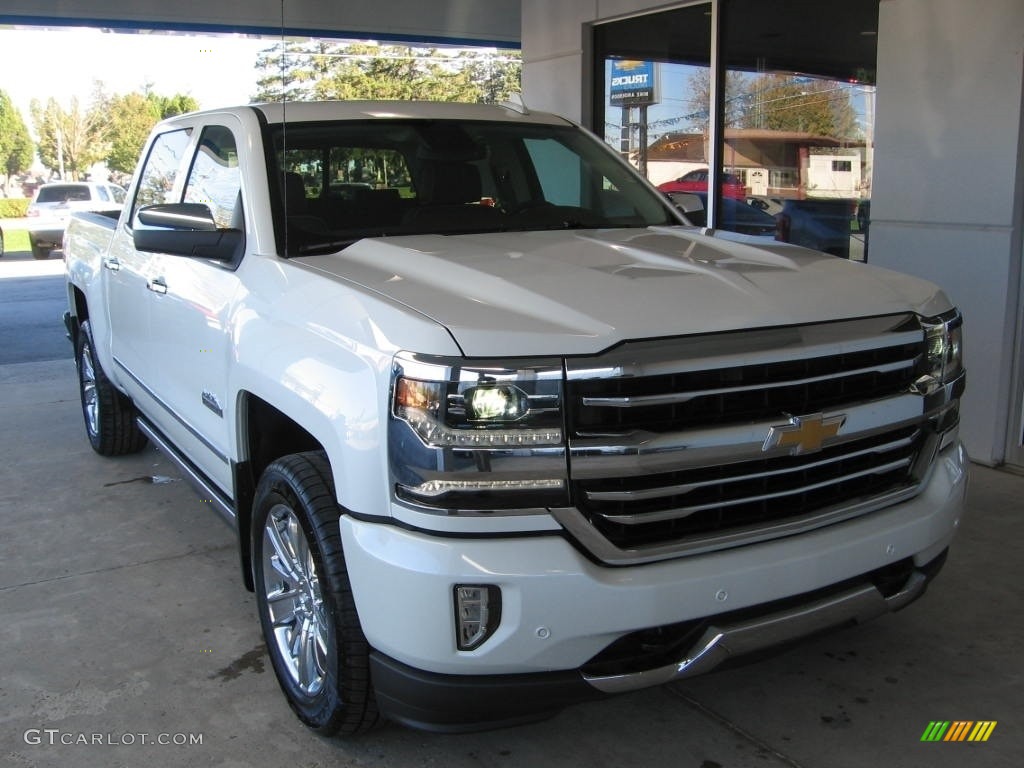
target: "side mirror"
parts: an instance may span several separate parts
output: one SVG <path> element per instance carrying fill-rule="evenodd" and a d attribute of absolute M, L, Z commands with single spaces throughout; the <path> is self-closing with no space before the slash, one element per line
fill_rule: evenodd
<path fill-rule="evenodd" d="M 686 220 L 693 226 L 702 227 L 706 226 L 707 219 L 707 215 L 702 198 L 695 194 L 684 192 L 671 192 L 666 194 L 674 206 L 682 212 Z"/>
<path fill-rule="evenodd" d="M 197 258 L 232 261 L 239 257 L 244 246 L 244 234 L 238 229 L 219 229 L 208 206 L 195 203 L 177 203 L 146 206 L 138 210 L 133 231 L 134 246 L 138 251 L 161 253 Z"/>
<path fill-rule="evenodd" d="M 673 204 L 685 214 L 705 211 L 704 204 L 701 198 L 693 193 L 681 192 L 670 192 L 668 195 Z"/>

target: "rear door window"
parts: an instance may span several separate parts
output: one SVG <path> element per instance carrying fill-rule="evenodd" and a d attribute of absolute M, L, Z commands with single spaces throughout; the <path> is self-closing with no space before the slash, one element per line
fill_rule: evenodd
<path fill-rule="evenodd" d="M 235 219 L 236 209 L 240 204 L 241 184 L 236 140 L 230 129 L 223 126 L 211 125 L 203 129 L 184 195 L 184 202 L 205 204 L 209 207 L 218 228 L 237 228 Z"/>

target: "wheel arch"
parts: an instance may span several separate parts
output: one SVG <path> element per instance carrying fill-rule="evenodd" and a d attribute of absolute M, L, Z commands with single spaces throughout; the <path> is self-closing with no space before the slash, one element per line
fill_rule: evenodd
<path fill-rule="evenodd" d="M 293 418 L 259 396 L 247 391 L 239 392 L 238 410 L 239 452 L 240 460 L 233 465 L 235 506 L 243 580 L 247 589 L 254 592 L 252 561 L 252 510 L 256 486 L 263 472 L 273 461 L 287 455 L 309 451 L 325 451 L 325 445 Z"/>

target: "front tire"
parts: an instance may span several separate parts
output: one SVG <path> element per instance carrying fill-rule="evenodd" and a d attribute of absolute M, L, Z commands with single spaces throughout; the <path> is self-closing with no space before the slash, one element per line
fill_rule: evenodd
<path fill-rule="evenodd" d="M 75 356 L 78 373 L 80 396 L 87 434 L 92 448 L 98 453 L 105 456 L 114 456 L 138 452 L 147 444 L 147 438 L 139 429 L 135 420 L 136 412 L 131 400 L 113 386 L 95 357 L 95 344 L 89 321 L 85 320 L 81 323 L 77 337 Z"/>
<path fill-rule="evenodd" d="M 338 522 L 340 511 L 336 501 L 330 467 L 323 451 L 289 455 L 272 463 L 264 472 L 258 484 L 253 505 L 253 569 L 260 620 L 274 671 L 290 706 L 302 722 L 323 735 L 362 733 L 380 720 L 369 674 L 369 646 L 361 629 L 343 555 Z"/>

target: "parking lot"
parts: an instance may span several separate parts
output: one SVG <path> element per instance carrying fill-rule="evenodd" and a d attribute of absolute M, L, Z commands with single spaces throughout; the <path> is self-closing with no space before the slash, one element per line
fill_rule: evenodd
<path fill-rule="evenodd" d="M 94 455 L 84 437 L 70 347 L 60 334 L 60 260 L 33 263 L 28 253 L 0 258 L 0 317 L 13 324 L 24 308 L 55 320 L 8 328 L 5 347 L 18 335 L 22 351 L 0 364 L 0 517 L 4 525 L 0 554 L 0 651 L 0 763 L 11 766 L 358 766 L 508 766 L 737 768 L 783 766 L 810 768 L 1012 766 L 1024 755 L 1024 617 L 1021 612 L 1024 572 L 1018 543 L 1024 536 L 1024 477 L 975 466 L 969 493 L 969 511 L 945 568 L 925 597 L 904 611 L 863 626 L 816 639 L 767 660 L 694 680 L 570 709 L 541 724 L 485 733 L 441 737 L 390 725 L 352 741 L 322 739 L 304 728 L 290 712 L 266 660 L 252 596 L 242 587 L 233 534 L 179 478 L 170 462 L 153 449 L 114 461 Z M 921 742 L 926 726 L 935 721 L 998 721 L 985 743 Z"/>

